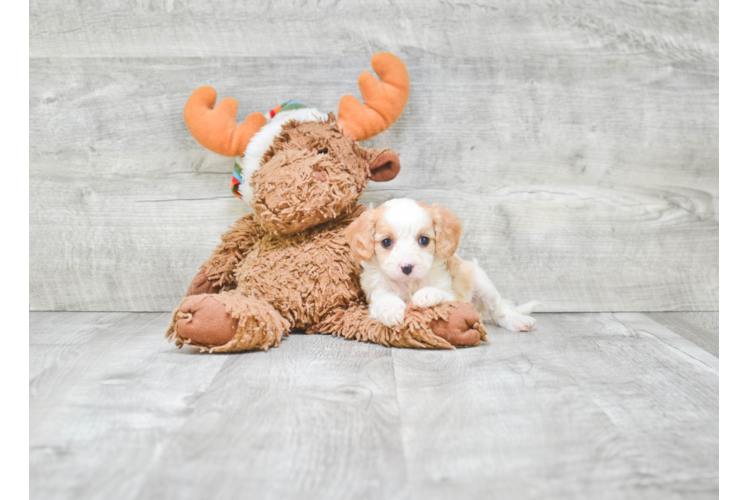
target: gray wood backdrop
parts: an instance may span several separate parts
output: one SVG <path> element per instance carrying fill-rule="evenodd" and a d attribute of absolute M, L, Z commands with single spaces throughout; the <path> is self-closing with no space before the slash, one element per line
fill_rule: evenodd
<path fill-rule="evenodd" d="M 357 93 L 356 78 L 376 51 L 390 51 L 403 58 L 411 74 L 411 99 L 400 121 L 368 145 L 389 146 L 401 153 L 403 172 L 394 182 L 370 185 L 363 201 L 377 203 L 400 195 L 449 205 L 463 218 L 466 229 L 460 254 L 478 258 L 506 298 L 543 301 L 545 311 L 696 311 L 718 309 L 718 1 L 508 0 L 470 3 L 410 1 L 373 3 L 266 1 L 132 1 L 82 2 L 51 0 L 30 2 L 30 300 L 32 310 L 169 311 L 177 304 L 193 275 L 228 226 L 245 211 L 229 190 L 232 160 L 205 151 L 192 139 L 182 120 L 182 107 L 191 90 L 207 83 L 240 102 L 240 115 L 269 109 L 290 98 L 334 112 L 343 93 Z"/>

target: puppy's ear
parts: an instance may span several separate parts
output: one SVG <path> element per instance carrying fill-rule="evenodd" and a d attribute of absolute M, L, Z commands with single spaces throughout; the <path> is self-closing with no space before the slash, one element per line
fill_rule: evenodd
<path fill-rule="evenodd" d="M 370 261 L 374 254 L 374 242 L 376 219 L 376 210 L 368 209 L 346 229 L 345 236 L 352 253 L 356 261 Z"/>
<path fill-rule="evenodd" d="M 462 228 L 459 218 L 448 208 L 437 205 L 432 205 L 428 210 L 432 218 L 434 224 L 435 238 L 435 252 L 437 257 L 441 259 L 447 259 L 455 253 L 459 244 Z"/>

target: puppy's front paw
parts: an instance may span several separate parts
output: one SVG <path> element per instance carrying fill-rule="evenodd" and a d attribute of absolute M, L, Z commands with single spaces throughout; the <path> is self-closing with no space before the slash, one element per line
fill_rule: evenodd
<path fill-rule="evenodd" d="M 499 326 L 515 332 L 521 332 L 528 331 L 535 326 L 535 321 L 533 317 L 517 314 L 512 314 L 500 318 L 499 322 Z"/>
<path fill-rule="evenodd" d="M 436 288 L 428 287 L 419 290 L 413 295 L 411 301 L 417 307 L 422 308 L 426 308 L 434 306 L 444 302 L 444 294 Z"/>
<path fill-rule="evenodd" d="M 386 326 L 391 327 L 403 322 L 406 306 L 405 302 L 401 299 L 396 297 L 395 298 L 382 300 L 370 306 L 370 313 L 372 317 Z"/>

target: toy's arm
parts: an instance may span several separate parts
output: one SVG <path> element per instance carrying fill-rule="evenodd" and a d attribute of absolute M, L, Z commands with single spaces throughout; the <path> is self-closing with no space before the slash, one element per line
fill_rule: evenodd
<path fill-rule="evenodd" d="M 307 333 L 327 333 L 352 339 L 396 347 L 443 349 L 476 345 L 485 340 L 487 332 L 481 321 L 481 316 L 470 303 L 451 302 L 440 304 L 431 308 L 421 309 L 411 305 L 406 308 L 403 322 L 390 329 L 372 317 L 364 301 L 358 301 L 339 308 L 334 308 L 318 323 L 306 329 Z"/>
<path fill-rule="evenodd" d="M 218 293 L 222 291 L 234 289 L 236 285 L 234 270 L 237 265 L 246 255 L 258 239 L 262 236 L 263 232 L 256 220 L 252 212 L 240 218 L 221 238 L 221 243 L 216 247 L 207 261 L 203 263 L 199 272 L 195 277 L 188 290 L 187 295 L 193 295 L 203 293 Z"/>

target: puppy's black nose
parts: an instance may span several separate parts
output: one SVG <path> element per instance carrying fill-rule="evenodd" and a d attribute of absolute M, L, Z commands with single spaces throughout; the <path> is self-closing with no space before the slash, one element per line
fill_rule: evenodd
<path fill-rule="evenodd" d="M 413 265 L 412 265 L 409 264 L 401 266 L 401 268 L 402 272 L 406 275 L 408 275 L 412 272 L 413 266 Z"/>

